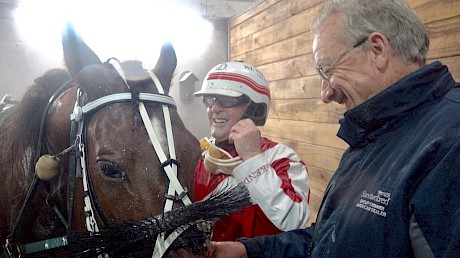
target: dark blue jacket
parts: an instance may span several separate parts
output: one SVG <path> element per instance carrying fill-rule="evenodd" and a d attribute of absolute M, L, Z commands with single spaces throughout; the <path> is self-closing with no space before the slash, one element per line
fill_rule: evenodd
<path fill-rule="evenodd" d="M 436 62 L 419 69 L 364 103 L 346 112 L 337 135 L 351 145 L 345 152 L 335 173 L 325 191 L 325 196 L 314 227 L 292 231 L 274 236 L 240 240 L 245 244 L 249 257 L 307 257 L 310 251 L 312 257 L 460 257 L 460 84 L 456 84 L 446 66 Z"/>

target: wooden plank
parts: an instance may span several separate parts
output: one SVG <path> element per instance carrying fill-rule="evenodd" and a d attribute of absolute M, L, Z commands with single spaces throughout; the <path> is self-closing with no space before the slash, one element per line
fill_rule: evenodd
<path fill-rule="evenodd" d="M 303 121 L 272 119 L 268 118 L 266 124 L 261 129 L 262 133 L 270 137 L 275 137 L 285 139 L 294 139 L 299 142 L 314 144 L 316 145 L 334 148 L 343 150 L 349 146 L 343 141 L 337 141 L 335 136 L 338 130 L 339 126 L 338 124 L 324 123 L 319 123 Z"/>
<path fill-rule="evenodd" d="M 311 51 L 311 46 L 306 44 L 306 39 L 310 40 L 311 34 L 306 32 L 279 42 L 277 43 L 262 47 L 253 51 L 249 51 L 237 56 L 233 56 L 231 60 L 252 60 L 252 64 L 257 66 L 269 63 L 276 61 L 294 57 L 303 55 Z"/>
<path fill-rule="evenodd" d="M 236 17 L 232 17 L 229 22 L 229 27 L 232 29 L 244 22 L 246 22 L 250 19 L 273 6 L 274 9 L 278 8 L 282 5 L 276 6 L 276 4 L 280 4 L 288 6 L 288 11 L 291 16 L 296 15 L 310 9 L 316 5 L 321 4 L 322 6 L 323 0 L 311 0 L 307 1 L 287 0 L 267 0 L 265 1 L 261 1 L 258 3 L 248 11 Z M 309 21 L 309 19 L 306 20 Z"/>
<path fill-rule="evenodd" d="M 424 24 L 445 19 L 452 18 L 459 15 L 460 5 L 460 1 L 456 0 L 445 1 L 433 0 L 409 0 L 408 2 L 422 21 Z"/>
<path fill-rule="evenodd" d="M 275 81 L 270 81 L 269 84 L 271 95 L 272 100 L 279 99 L 286 100 L 284 99 L 307 98 L 315 98 L 320 99 L 320 78 L 318 74 L 314 74 L 316 75 L 311 76 L 296 78 L 288 78 Z"/>
<path fill-rule="evenodd" d="M 324 192 L 313 189 L 310 189 L 310 209 L 315 212 L 315 216 L 313 217 L 311 217 L 310 221 L 316 221 L 316 217 L 320 207 L 324 194 Z"/>
<path fill-rule="evenodd" d="M 232 17 L 229 21 L 229 27 L 232 29 L 238 25 L 250 19 L 273 5 L 277 3 L 282 0 L 266 0 L 264 1 L 260 1 L 246 12 L 236 17 Z"/>
<path fill-rule="evenodd" d="M 311 215 L 309 221 L 305 224 L 305 228 L 306 227 L 312 226 L 310 225 L 316 221 L 318 212 L 313 210 L 309 210 L 311 211 Z"/>
<path fill-rule="evenodd" d="M 330 173 L 334 173 L 338 167 L 339 161 L 343 154 L 344 150 L 321 146 L 305 143 L 299 142 L 295 140 L 289 139 L 285 139 L 274 137 L 268 137 L 277 142 L 282 143 L 290 147 L 295 150 L 307 166 L 308 167 L 314 167 Z M 331 136 L 331 138 L 337 141 L 341 140 L 335 136 Z M 326 174 L 325 176 L 325 180 L 324 185 L 328 182 Z M 261 134 L 265 136 L 267 135 Z"/>
<path fill-rule="evenodd" d="M 309 73 L 309 67 L 313 66 L 314 61 L 306 56 L 295 57 L 290 59 L 279 61 L 259 66 L 256 65 L 259 70 L 263 73 L 268 81 L 272 81 L 290 78 L 296 78 L 306 76 L 306 75 L 313 75 L 313 69 L 310 74 Z M 250 62 L 254 63 L 252 60 Z"/>
<path fill-rule="evenodd" d="M 235 39 L 230 46 L 231 60 L 236 60 L 241 55 L 258 49 L 297 35 L 307 33 L 307 37 L 311 38 L 310 25 L 313 18 L 318 11 L 320 6 L 323 6 L 316 3 L 321 1 L 317 0 L 312 2 L 308 1 L 293 1 L 294 3 L 301 4 L 303 8 L 293 7 L 293 15 L 287 19 L 274 24 L 273 25 L 259 31 L 255 31 L 246 37 Z M 304 39 L 308 41 L 308 51 L 311 51 L 311 39 Z M 313 4 L 317 4 L 313 8 L 303 9 Z M 230 37 L 238 37 L 238 35 L 232 35 L 232 31 L 230 31 Z"/>
<path fill-rule="evenodd" d="M 453 18 L 430 23 L 425 25 L 430 36 L 430 49 L 427 57 L 431 59 L 438 58 L 456 56 L 460 56 L 460 46 L 459 42 L 460 36 L 460 15 Z M 460 9 L 460 3 L 459 6 Z"/>
<path fill-rule="evenodd" d="M 339 162 L 345 150 L 342 150 L 326 147 L 308 144 L 302 143 L 296 143 L 293 148 L 307 165 L 309 167 L 314 167 L 322 170 L 328 173 L 334 173 L 339 165 Z M 324 176 L 322 185 L 329 183 L 328 177 L 325 173 Z M 312 185 L 315 187 L 313 188 L 321 189 L 321 186 Z M 335 137 L 334 140 L 340 141 L 339 138 Z"/>
<path fill-rule="evenodd" d="M 296 15 L 301 13 L 305 11 L 314 10 L 314 13 L 310 14 L 308 19 L 304 19 L 308 21 L 309 21 L 315 17 L 317 12 L 319 11 L 319 8 L 323 6 L 324 2 L 324 0 L 316 0 L 300 1 L 292 0 L 294 1 L 289 1 L 291 5 L 290 11 L 291 15 L 295 16 Z"/>
<path fill-rule="evenodd" d="M 289 11 L 289 1 L 279 1 L 253 16 L 248 20 L 237 25 L 231 28 L 230 35 L 230 45 L 232 45 L 235 40 L 247 37 L 254 33 L 256 31 L 260 31 L 264 29 L 285 19 L 290 16 Z"/>
<path fill-rule="evenodd" d="M 345 109 L 342 105 L 335 103 L 324 104 L 320 99 L 290 99 L 288 100 L 272 100 L 269 112 L 269 117 L 273 119 L 293 120 L 313 122 L 338 124 L 338 122 L 343 116 Z"/>
<path fill-rule="evenodd" d="M 309 176 L 310 186 L 310 187 L 319 191 L 324 192 L 333 174 L 333 172 L 331 172 L 324 170 L 311 166 L 307 166 Z"/>
<path fill-rule="evenodd" d="M 248 54 L 250 52 L 263 47 L 285 39 L 290 37 L 290 33 L 288 23 L 287 21 L 283 21 L 271 26 L 270 26 L 262 30 L 243 38 L 236 40 L 237 36 L 233 35 L 232 30 L 230 33 L 230 38 L 236 39 L 230 46 L 230 59 L 233 60 L 242 59 L 240 56 L 244 54 Z"/>
<path fill-rule="evenodd" d="M 241 39 L 254 33 L 262 30 L 261 27 L 255 26 L 254 21 L 262 21 L 265 23 L 264 28 L 269 27 L 265 25 L 278 24 L 291 17 L 303 12 L 304 10 L 308 10 L 322 2 L 322 0 L 298 1 L 281 1 L 267 0 L 257 5 L 256 7 L 239 17 L 230 20 L 230 29 L 236 33 L 244 33 L 240 34 L 231 35 L 231 38 Z M 312 16 L 311 14 L 306 20 L 308 25 Z M 233 44 L 235 41 L 229 41 Z"/>
<path fill-rule="evenodd" d="M 302 77 L 307 76 L 318 76 L 316 70 L 316 64 L 310 53 L 305 55 L 299 56 L 270 63 L 258 66 L 259 65 L 255 65 L 265 76 L 268 81 L 273 81 L 285 79 L 290 79 Z M 255 60 L 249 60 L 246 62 L 253 64 Z"/>

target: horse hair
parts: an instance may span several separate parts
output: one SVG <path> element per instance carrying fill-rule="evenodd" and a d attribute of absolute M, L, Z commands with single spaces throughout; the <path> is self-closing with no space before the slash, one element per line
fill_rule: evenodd
<path fill-rule="evenodd" d="M 28 148 L 32 149 L 34 156 L 39 134 L 41 120 L 49 99 L 57 89 L 70 79 L 68 72 L 62 69 L 51 69 L 42 76 L 34 80 L 34 84 L 30 86 L 24 95 L 21 101 L 14 105 L 5 116 L 3 121 L 0 125 L 0 142 L 2 142 L 2 149 L 9 150 L 2 153 L 0 159 L 2 164 L 8 164 L 11 162 L 3 162 L 9 160 L 21 160 Z M 34 164 L 28 164 L 31 166 Z"/>

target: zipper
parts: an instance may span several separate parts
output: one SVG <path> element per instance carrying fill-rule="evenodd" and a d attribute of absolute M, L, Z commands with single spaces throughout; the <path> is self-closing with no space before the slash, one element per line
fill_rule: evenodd
<path fill-rule="evenodd" d="M 329 193 L 333 189 L 335 185 L 335 180 L 328 185 L 323 198 L 320 207 L 316 222 L 315 223 L 315 227 L 313 233 L 312 240 L 309 247 L 308 252 L 308 257 L 311 257 L 312 252 L 314 247 L 315 247 L 316 240 L 322 218 L 323 213 L 324 209 L 325 202 Z"/>

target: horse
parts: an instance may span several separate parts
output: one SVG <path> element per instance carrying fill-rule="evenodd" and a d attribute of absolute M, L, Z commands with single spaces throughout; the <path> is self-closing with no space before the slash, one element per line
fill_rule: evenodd
<path fill-rule="evenodd" d="M 198 140 L 187 130 L 177 112 L 174 101 L 168 94 L 177 61 L 173 45 L 168 42 L 163 45 L 155 68 L 150 71 L 144 69 L 139 61 L 121 62 L 114 57 L 103 63 L 69 23 L 63 33 L 62 44 L 66 69 L 55 68 L 36 79 L 19 102 L 9 109 L 0 121 L 0 197 L 0 239 L 3 256 L 48 256 L 76 255 L 68 251 L 69 240 L 68 235 L 73 232 L 87 232 L 92 235 L 110 226 L 141 221 L 188 204 L 193 193 L 193 171 L 201 153 Z M 158 235 L 157 242 L 165 239 L 166 235 Z M 129 251 L 133 246 L 123 249 Z"/>

